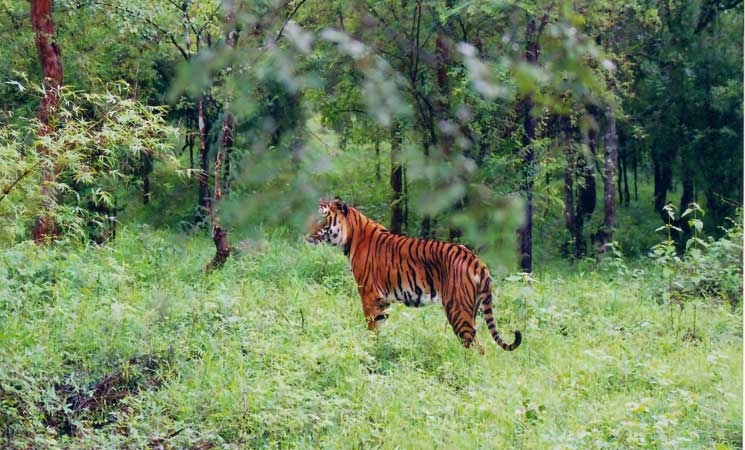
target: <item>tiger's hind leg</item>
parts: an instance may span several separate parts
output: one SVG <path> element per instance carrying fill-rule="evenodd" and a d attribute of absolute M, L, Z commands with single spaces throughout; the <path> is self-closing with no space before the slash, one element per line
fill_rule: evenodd
<path fill-rule="evenodd" d="M 464 293 L 463 295 L 457 296 L 453 300 L 444 305 L 446 310 L 447 317 L 456 335 L 460 338 L 462 343 L 465 348 L 469 348 L 476 338 L 475 313 L 475 299 Z M 477 349 L 481 345 L 476 341 Z"/>
<path fill-rule="evenodd" d="M 476 341 L 477 348 L 480 346 L 476 340 L 476 332 L 475 328 L 466 326 L 461 326 L 459 331 L 456 331 L 456 333 L 461 339 L 462 345 L 463 343 L 464 348 L 470 348 L 471 344 Z"/>
<path fill-rule="evenodd" d="M 460 338 L 462 343 L 465 348 L 469 348 L 476 338 L 476 330 L 473 318 L 466 317 L 462 318 L 456 313 L 454 318 L 448 317 L 450 323 L 456 335 Z M 479 346 L 478 341 L 476 345 Z"/>

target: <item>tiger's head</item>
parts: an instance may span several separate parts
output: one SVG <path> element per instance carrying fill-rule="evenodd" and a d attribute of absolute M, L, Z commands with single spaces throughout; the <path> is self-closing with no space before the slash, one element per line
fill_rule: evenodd
<path fill-rule="evenodd" d="M 331 201 L 324 199 L 320 202 L 318 211 L 321 215 L 323 219 L 312 224 L 310 234 L 306 237 L 306 241 L 310 244 L 316 245 L 324 242 L 328 242 L 336 246 L 342 246 L 346 245 L 349 231 L 348 228 L 347 217 L 349 214 L 349 206 L 339 198 L 337 197 Z"/>

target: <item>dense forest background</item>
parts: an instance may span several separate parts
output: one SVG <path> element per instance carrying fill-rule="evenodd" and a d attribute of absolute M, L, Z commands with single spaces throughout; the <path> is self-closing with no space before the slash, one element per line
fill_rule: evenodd
<path fill-rule="evenodd" d="M 58 1 L 54 3 L 3 1 L 3 141 L 4 146 L 2 240 L 37 239 L 61 236 L 102 241 L 113 235 L 116 224 L 136 212 L 132 201 L 138 191 L 143 203 L 155 202 L 163 223 L 191 226 L 222 221 L 228 229 L 284 224 L 298 227 L 321 195 L 340 195 L 396 231 L 418 236 L 463 240 L 481 248 L 512 246 L 508 229 L 520 227 L 518 266 L 530 273 L 534 244 L 570 259 L 601 253 L 615 240 L 630 254 L 644 254 L 649 248 L 650 207 L 664 220 L 663 206 L 671 202 L 681 213 L 694 201 L 705 210 L 712 235 L 742 204 L 742 14 L 740 2 L 439 2 L 190 2 Z M 686 221 L 675 218 L 679 246 L 692 235 Z"/>
<path fill-rule="evenodd" d="M 195 0 L 0 0 L 0 322 L 0 386 L 0 446 L 38 448 L 91 443 L 104 447 L 321 446 L 397 447 L 365 426 L 400 426 L 422 447 L 475 444 L 487 434 L 505 447 L 534 447 L 557 441 L 583 448 L 602 441 L 610 447 L 741 448 L 742 364 L 743 6 L 740 0 L 517 1 Z M 393 327 L 385 342 L 369 341 L 355 325 L 354 288 L 341 254 L 300 246 L 320 198 L 339 196 L 396 233 L 465 243 L 483 257 L 504 289 L 502 328 L 520 323 L 530 342 L 516 370 L 536 373 L 534 382 L 517 377 L 479 393 L 510 404 L 508 413 L 484 417 L 471 409 L 443 412 L 448 404 L 470 404 L 477 379 L 459 372 L 508 376 L 505 364 L 467 360 L 431 312 Z M 392 386 L 404 399 L 389 413 L 363 405 L 365 395 L 384 403 L 385 392 L 339 386 L 370 375 L 410 381 Z M 546 394 L 541 383 L 559 373 L 563 387 L 589 383 L 567 424 L 558 425 L 566 396 Z M 454 417 L 479 422 L 474 434 L 416 434 L 417 426 L 455 427 Z M 237 377 L 274 376 L 283 395 L 260 383 L 247 388 Z M 585 429 L 590 411 L 630 411 Z M 678 380 L 698 364 L 709 364 L 713 379 Z M 326 316 L 345 316 L 331 327 L 302 304 L 312 299 Z M 310 351 L 293 367 L 289 339 Z M 447 397 L 429 391 L 429 376 L 452 388 Z M 334 353 L 332 333 L 359 343 Z M 587 334 L 595 336 L 598 355 L 584 354 Z M 577 354 L 550 355 L 572 341 Z M 578 369 L 569 362 L 589 359 L 596 364 Z M 298 381 L 307 370 L 314 374 L 308 387 Z M 642 427 L 613 428 L 621 420 Z M 733 389 L 737 396 L 711 406 Z M 228 395 L 215 394 L 226 378 Z M 343 416 L 356 424 L 344 432 Z"/>

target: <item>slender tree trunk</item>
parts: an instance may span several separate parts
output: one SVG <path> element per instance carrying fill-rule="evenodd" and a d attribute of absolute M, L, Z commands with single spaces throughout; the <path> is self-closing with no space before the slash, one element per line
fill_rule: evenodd
<path fill-rule="evenodd" d="M 525 135 L 523 139 L 523 148 L 524 152 L 523 161 L 523 182 L 522 189 L 526 204 L 523 223 L 519 229 L 520 269 L 524 272 L 532 273 L 532 235 L 533 213 L 533 192 L 535 165 L 535 155 L 532 143 L 535 136 L 535 123 L 530 113 L 533 105 L 531 100 L 525 99 L 523 108 L 525 108 L 524 119 Z"/>
<path fill-rule="evenodd" d="M 152 171 L 152 153 L 149 149 L 145 149 L 141 154 L 142 163 L 142 167 L 143 195 L 143 204 L 148 205 L 151 195 L 150 190 L 150 179 L 149 177 Z"/>
<path fill-rule="evenodd" d="M 194 140 L 193 133 L 189 127 L 189 129 L 187 139 L 187 143 L 189 148 L 190 164 L 190 169 L 194 170 Z"/>
<path fill-rule="evenodd" d="M 402 169 L 400 160 L 401 156 L 401 134 L 400 124 L 395 120 L 391 130 L 391 167 L 390 182 L 393 193 L 391 203 L 391 212 L 390 231 L 395 234 L 401 234 L 403 222 L 403 206 L 402 202 L 403 198 L 402 173 Z"/>
<path fill-rule="evenodd" d="M 628 156 L 624 152 L 624 157 L 622 158 L 623 164 L 623 173 L 622 173 L 624 180 L 624 197 L 626 206 L 630 206 L 630 196 L 628 178 Z"/>
<path fill-rule="evenodd" d="M 635 149 L 632 162 L 633 168 L 633 176 L 634 194 L 635 202 L 638 202 L 638 185 L 637 181 L 638 181 L 637 175 L 638 157 L 638 151 Z"/>
<path fill-rule="evenodd" d="M 209 188 L 209 179 L 208 175 L 209 165 L 208 155 L 209 149 L 208 141 L 209 125 L 207 121 L 205 107 L 205 98 L 202 95 L 198 100 L 198 125 L 200 142 L 199 143 L 199 171 L 198 175 L 199 189 L 198 207 L 199 205 L 198 221 L 202 221 L 204 218 L 209 216 L 211 212 L 211 202 Z"/>
<path fill-rule="evenodd" d="M 605 114 L 606 120 L 603 179 L 604 181 L 604 221 L 602 229 L 600 231 L 600 246 L 598 250 L 601 254 L 607 252 L 607 246 L 613 239 L 613 233 L 616 226 L 616 206 L 615 179 L 617 175 L 617 170 L 616 163 L 618 160 L 618 139 L 616 125 L 615 114 L 612 108 L 608 107 Z"/>
<path fill-rule="evenodd" d="M 408 195 L 408 190 L 407 169 L 406 165 L 402 164 L 402 179 L 403 201 L 403 224 L 402 228 L 406 234 L 409 234 L 409 218 Z"/>
<path fill-rule="evenodd" d="M 221 268 L 230 255 L 231 251 L 227 230 L 221 228 L 220 207 L 223 196 L 223 180 L 227 180 L 227 176 L 229 169 L 229 163 L 228 159 L 233 145 L 233 134 L 234 120 L 230 106 L 230 99 L 224 101 L 224 116 L 222 124 L 220 145 L 216 157 L 214 172 L 214 188 L 213 203 L 211 208 L 212 220 L 212 236 L 216 251 L 215 255 L 206 268 L 207 271 Z M 237 32 L 234 28 L 235 14 L 232 1 L 227 1 L 226 22 L 228 30 L 226 38 L 226 45 L 232 51 L 235 47 L 237 40 Z M 225 174 L 222 173 L 223 164 L 225 164 Z"/>
<path fill-rule="evenodd" d="M 232 134 L 233 120 L 232 115 L 229 111 L 229 102 L 225 103 L 226 110 L 221 129 L 221 140 L 216 157 L 214 172 L 215 177 L 214 182 L 213 210 L 214 211 L 223 197 L 223 177 L 222 168 L 224 163 L 224 159 L 227 149 L 231 148 L 233 143 Z M 217 218 L 218 214 L 215 214 L 215 218 Z"/>
<path fill-rule="evenodd" d="M 376 165 L 376 180 L 380 181 L 381 179 L 381 171 L 380 150 L 380 140 L 376 139 L 375 145 Z"/>
<path fill-rule="evenodd" d="M 694 187 L 693 174 L 689 164 L 688 155 L 682 155 L 682 159 L 686 159 L 682 163 L 682 171 L 681 176 L 683 189 L 680 201 L 679 212 L 677 216 L 677 226 L 683 231 L 678 233 L 677 234 L 677 243 L 679 251 L 685 251 L 685 242 L 691 237 L 691 230 L 688 224 L 689 217 L 680 217 L 682 214 L 694 200 Z"/>
<path fill-rule="evenodd" d="M 580 210 L 580 202 L 578 201 L 577 207 L 578 211 L 575 215 L 574 240 L 575 247 L 574 250 L 574 255 L 576 259 L 582 258 L 586 253 L 586 245 L 583 230 L 586 217 L 584 213 Z M 579 197 L 579 191 L 578 193 L 578 199 Z"/>
<path fill-rule="evenodd" d="M 225 148 L 224 164 L 223 179 L 223 195 L 227 196 L 230 188 L 231 166 L 232 142 L 232 134 L 231 137 L 231 145 Z M 234 125 L 235 118 L 231 117 L 231 132 Z"/>
<path fill-rule="evenodd" d="M 437 84 L 439 89 L 439 95 L 436 102 L 437 108 L 437 120 L 441 125 L 449 121 L 449 100 L 450 94 L 449 85 L 448 70 L 450 62 L 448 39 L 445 33 L 441 32 L 437 34 L 436 43 L 436 50 L 437 54 L 436 63 Z M 449 159 L 452 155 L 453 148 L 453 141 L 451 132 L 440 127 L 438 142 L 441 151 L 445 158 Z"/>
<path fill-rule="evenodd" d="M 440 35 L 438 37 L 438 54 L 441 58 L 438 67 L 438 78 L 441 90 L 440 123 L 451 122 L 449 112 L 450 108 L 449 103 L 450 91 L 447 72 L 448 72 L 450 62 L 447 38 Z M 438 141 L 442 152 L 446 160 L 452 161 L 454 154 L 454 137 L 451 131 L 441 129 Z M 452 242 L 463 236 L 463 229 L 450 223 L 448 227 L 449 235 L 449 241 Z M 463 209 L 465 205 L 465 196 L 456 201 L 451 207 L 451 211 L 456 212 Z M 455 173 L 452 177 L 450 182 L 455 183 L 464 183 L 465 181 L 459 173 Z"/>
<path fill-rule="evenodd" d="M 532 235 L 533 213 L 533 191 L 535 171 L 535 154 L 533 144 L 535 137 L 536 121 L 532 114 L 534 103 L 532 97 L 528 95 L 522 100 L 522 110 L 524 131 L 523 140 L 523 180 L 522 189 L 526 204 L 523 223 L 518 231 L 519 240 L 520 268 L 523 272 L 532 272 Z M 535 20 L 531 17 L 528 21 L 526 32 L 526 46 L 525 57 L 528 64 L 537 65 L 540 49 L 537 37 L 537 28 Z"/>
<path fill-rule="evenodd" d="M 662 212 L 662 208 L 666 205 L 666 196 L 668 191 L 672 185 L 672 167 L 671 163 L 675 158 L 675 152 L 664 148 L 656 147 L 652 152 L 652 159 L 654 170 L 654 203 L 655 209 L 665 222 L 667 219 L 666 214 Z"/>
<path fill-rule="evenodd" d="M 451 87 L 449 76 L 449 71 L 451 64 L 451 51 L 452 43 L 450 37 L 453 33 L 455 15 L 448 14 L 446 21 L 442 24 L 437 34 L 435 43 L 436 49 L 436 75 L 438 90 L 438 95 L 436 103 L 436 120 L 439 125 L 439 133 L 437 143 L 444 158 L 449 161 L 453 160 L 455 143 L 453 132 L 454 125 L 451 119 L 450 107 Z M 462 231 L 459 227 L 449 224 L 449 240 L 452 241 L 462 236 Z M 460 174 L 455 173 L 446 183 L 460 183 L 464 182 Z M 458 199 L 452 206 L 452 212 L 462 209 L 464 204 L 463 199 Z M 451 12 L 455 3 L 451 0 L 445 0 L 446 11 Z M 448 123 L 452 126 L 442 126 Z"/>
<path fill-rule="evenodd" d="M 574 180 L 576 172 L 576 159 L 570 142 L 568 142 L 565 150 L 566 166 L 564 174 L 564 208 L 563 213 L 566 227 L 570 235 L 573 239 L 575 235 L 575 228 L 576 224 L 575 217 L 574 194 Z"/>
<path fill-rule="evenodd" d="M 216 254 L 206 268 L 207 271 L 221 268 L 229 256 L 231 252 L 227 231 L 222 228 L 219 215 L 221 201 L 223 197 L 222 182 L 223 177 L 221 172 L 223 164 L 224 157 L 233 144 L 232 135 L 233 121 L 228 109 L 229 105 L 226 101 L 226 113 L 222 124 L 221 135 L 221 141 L 216 158 L 214 172 L 214 194 L 211 210 L 213 226 L 212 227 L 212 235 L 216 250 Z"/>
<path fill-rule="evenodd" d="M 432 232 L 432 224 L 431 217 L 426 213 L 422 219 L 421 228 L 421 233 L 420 235 L 422 239 L 433 239 Z"/>
<path fill-rule="evenodd" d="M 572 236 L 574 235 L 575 220 L 574 199 L 574 188 L 573 184 L 574 176 L 574 167 L 573 158 L 567 153 L 567 168 L 565 169 L 564 180 L 564 213 L 565 225 L 567 229 Z M 571 157 L 573 161 L 569 161 Z"/>
<path fill-rule="evenodd" d="M 52 0 L 31 0 L 30 18 L 33 31 L 35 44 L 44 75 L 43 85 L 44 93 L 39 106 L 37 117 L 41 125 L 38 130 L 38 139 L 52 132 L 51 119 L 58 107 L 59 91 L 63 78 L 63 71 L 60 52 L 58 47 L 54 41 L 55 33 L 54 24 L 52 18 Z M 51 211 L 56 204 L 58 192 L 54 186 L 57 176 L 57 169 L 53 164 L 41 164 L 41 184 L 40 191 L 42 199 L 42 210 L 36 220 L 32 235 L 34 241 L 38 244 L 42 244 L 48 241 L 59 233 Z M 40 144 L 37 149 L 41 160 L 51 158 L 48 148 Z"/>
<path fill-rule="evenodd" d="M 575 218 L 575 232 L 574 236 L 575 244 L 575 257 L 578 259 L 585 255 L 586 249 L 584 234 L 583 230 L 585 221 L 590 218 L 594 211 L 596 206 L 597 198 L 596 181 L 594 169 L 594 162 L 596 151 L 597 132 L 592 128 L 588 132 L 587 143 L 588 155 L 582 154 L 577 156 L 575 161 L 577 180 L 581 178 L 581 182 L 577 188 L 577 198 Z"/>
<path fill-rule="evenodd" d="M 618 204 L 623 206 L 624 202 L 624 195 L 622 183 L 623 164 L 622 163 L 621 149 L 619 147 L 617 154 L 616 164 L 618 175 L 616 180 L 617 182 L 617 186 L 616 188 L 618 192 Z"/>
<path fill-rule="evenodd" d="M 426 239 L 432 239 L 432 226 L 431 219 L 430 215 L 425 213 L 422 220 L 421 229 L 421 238 Z M 430 153 L 430 141 L 425 137 L 423 141 L 423 151 L 425 160 L 428 164 Z"/>

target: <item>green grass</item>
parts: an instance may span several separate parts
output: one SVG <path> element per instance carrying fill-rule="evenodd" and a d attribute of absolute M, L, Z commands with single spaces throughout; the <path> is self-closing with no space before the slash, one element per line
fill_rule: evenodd
<path fill-rule="evenodd" d="M 277 448 L 742 448 L 742 311 L 723 304 L 698 307 L 696 339 L 685 338 L 693 323 L 691 310 L 671 312 L 650 295 L 654 271 L 635 272 L 635 278 L 591 271 L 546 268 L 535 282 L 499 281 L 495 311 L 498 329 L 511 340 L 511 329 L 521 328 L 525 342 L 516 352 L 504 352 L 489 339 L 482 318 L 478 321 L 486 356 L 462 348 L 438 306 L 419 309 L 395 307 L 381 334 L 367 332 L 347 260 L 333 248 L 310 247 L 277 236 L 249 243 L 247 251 L 229 261 L 223 270 L 208 276 L 199 271 L 214 253 L 210 240 L 132 226 L 124 228 L 110 247 L 60 246 L 41 250 L 28 242 L 0 252 L 0 448 L 142 448 L 162 443 L 167 448 Z M 126 397 L 95 408 L 72 411 L 69 390 L 85 398 L 105 376 L 120 373 Z M 151 370 L 128 360 L 148 355 L 158 363 Z M 72 433 L 59 426 L 66 420 L 75 426 Z"/>

